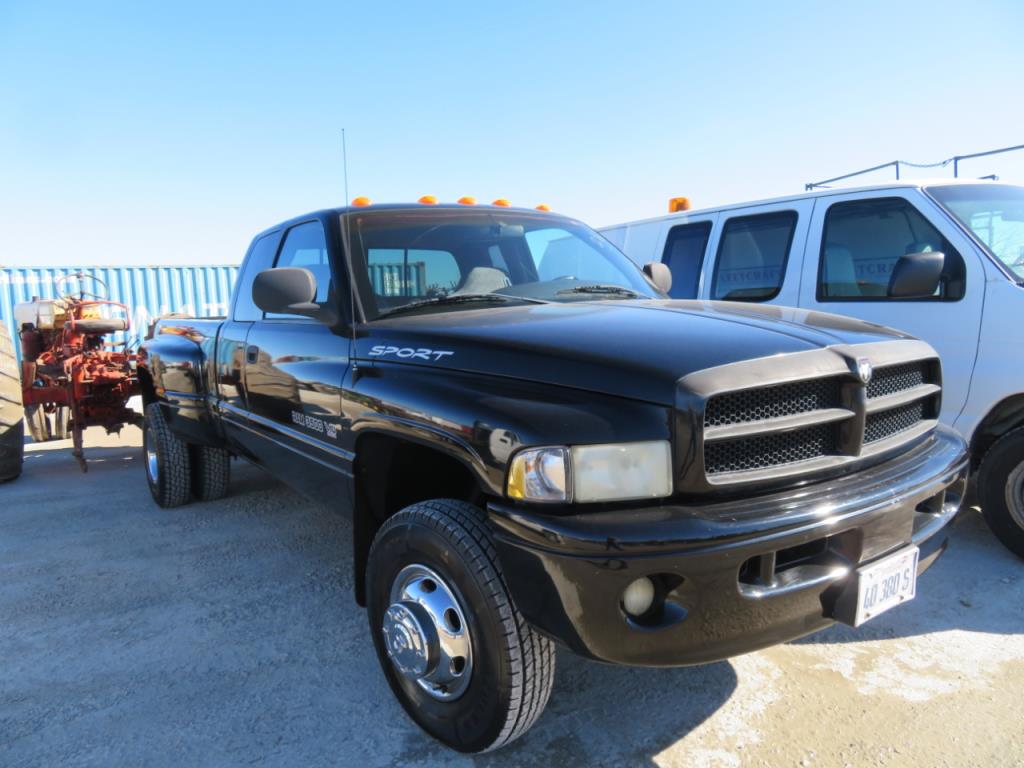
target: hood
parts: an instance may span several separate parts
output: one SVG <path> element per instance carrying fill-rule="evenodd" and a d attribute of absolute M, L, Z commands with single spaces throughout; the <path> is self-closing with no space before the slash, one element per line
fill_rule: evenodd
<path fill-rule="evenodd" d="M 653 300 L 534 304 L 401 315 L 361 326 L 356 342 L 356 358 L 364 365 L 376 362 L 395 362 L 565 386 L 671 406 L 674 402 L 676 382 L 687 374 L 729 363 L 832 346 L 910 338 L 906 334 L 855 319 L 791 308 L 731 302 Z"/>

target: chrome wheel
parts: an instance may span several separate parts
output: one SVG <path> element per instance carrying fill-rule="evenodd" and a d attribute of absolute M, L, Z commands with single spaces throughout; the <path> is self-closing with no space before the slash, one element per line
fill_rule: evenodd
<path fill-rule="evenodd" d="M 156 485 L 159 480 L 159 466 L 154 437 L 151 427 L 147 426 L 145 437 L 145 450 L 146 468 L 147 476 L 151 484 Z"/>
<path fill-rule="evenodd" d="M 390 592 L 390 604 L 384 616 L 381 628 L 387 655 L 397 671 L 405 678 L 416 683 L 431 696 L 442 701 L 451 701 L 462 695 L 470 682 L 473 666 L 471 638 L 463 610 L 451 589 L 439 575 L 425 566 L 413 563 L 402 569 L 396 577 Z"/>
<path fill-rule="evenodd" d="M 1005 495 L 1007 508 L 1011 517 L 1018 527 L 1024 529 L 1024 462 L 1020 462 L 1010 473 L 1005 484 Z"/>

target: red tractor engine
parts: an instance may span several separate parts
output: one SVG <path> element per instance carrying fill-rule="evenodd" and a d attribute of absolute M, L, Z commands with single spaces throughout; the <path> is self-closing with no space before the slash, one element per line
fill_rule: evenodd
<path fill-rule="evenodd" d="M 106 340 L 106 335 L 130 330 L 127 306 L 82 290 L 77 295 L 67 294 L 52 300 L 39 299 L 16 305 L 14 315 L 20 331 L 22 354 L 22 386 L 26 417 L 34 440 L 73 437 L 74 454 L 83 471 L 87 471 L 82 442 L 82 432 L 88 426 L 102 426 L 109 433 L 119 432 L 123 425 L 138 422 L 141 416 L 127 406 L 128 399 L 139 393 L 135 355 Z M 77 274 L 61 278 L 57 286 L 70 279 L 89 280 L 106 288 L 101 281 L 88 275 Z"/>

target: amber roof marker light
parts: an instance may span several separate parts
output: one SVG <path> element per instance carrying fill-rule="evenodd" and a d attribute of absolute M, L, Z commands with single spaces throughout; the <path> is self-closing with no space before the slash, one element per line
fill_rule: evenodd
<path fill-rule="evenodd" d="M 669 213 L 673 213 L 687 211 L 691 209 L 691 203 L 688 197 L 674 197 L 669 199 L 668 206 Z"/>
<path fill-rule="evenodd" d="M 417 202 L 421 204 L 428 205 L 435 205 L 439 202 L 436 196 L 427 194 L 420 197 Z"/>
<path fill-rule="evenodd" d="M 492 206 L 503 207 L 511 207 L 511 203 L 508 199 L 502 198 L 498 198 L 492 202 Z"/>
<path fill-rule="evenodd" d="M 456 202 L 462 205 L 476 205 L 476 198 L 472 196 L 464 196 L 459 198 Z"/>
<path fill-rule="evenodd" d="M 552 208 L 548 205 L 543 203 L 536 206 L 536 210 L 542 211 L 545 212 L 550 212 Z"/>
<path fill-rule="evenodd" d="M 351 205 L 354 207 L 365 207 L 373 204 L 370 198 L 366 196 L 358 196 L 352 200 Z"/>

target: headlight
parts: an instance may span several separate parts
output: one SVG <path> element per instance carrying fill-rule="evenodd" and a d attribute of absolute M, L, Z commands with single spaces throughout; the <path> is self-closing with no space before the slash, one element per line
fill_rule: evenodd
<path fill-rule="evenodd" d="M 528 449 L 516 455 L 510 468 L 507 491 L 510 498 L 543 502 L 591 502 L 668 497 L 672 492 L 671 448 L 667 441 Z"/>

